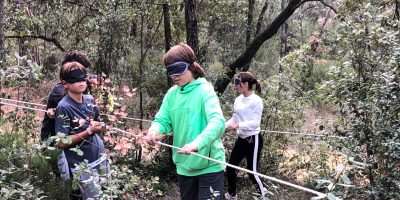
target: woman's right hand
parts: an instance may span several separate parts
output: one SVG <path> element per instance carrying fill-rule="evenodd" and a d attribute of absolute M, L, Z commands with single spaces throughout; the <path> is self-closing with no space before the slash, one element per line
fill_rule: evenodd
<path fill-rule="evenodd" d="M 149 145 L 151 146 L 155 146 L 156 145 L 158 141 L 160 141 L 166 137 L 166 135 L 161 135 L 155 131 L 148 131 L 147 135 L 144 138 L 145 142 Z"/>
<path fill-rule="evenodd" d="M 238 128 L 238 124 L 236 123 L 230 123 L 232 124 L 228 124 L 226 127 L 226 130 L 230 131 L 234 130 Z"/>

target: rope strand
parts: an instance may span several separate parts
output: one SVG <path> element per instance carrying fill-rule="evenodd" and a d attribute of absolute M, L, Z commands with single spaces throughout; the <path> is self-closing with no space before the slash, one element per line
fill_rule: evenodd
<path fill-rule="evenodd" d="M 0 98 L 0 100 L 10 101 L 12 102 L 21 103 L 25 104 L 38 106 L 45 107 L 47 106 L 43 104 L 34 103 L 23 101 L 16 100 L 12 99 Z"/>
<path fill-rule="evenodd" d="M 218 163 L 229 167 L 249 173 L 269 180 L 288 186 L 307 192 L 317 195 L 323 198 L 327 196 L 326 194 L 317 191 L 301 186 L 285 181 L 269 176 L 253 171 L 237 166 L 224 162 L 211 158 L 201 155 L 197 153 L 191 152 L 190 154 L 200 157 L 204 159 Z M 0 103 L 1 104 L 12 106 L 39 111 L 46 112 L 46 110 L 39 109 L 23 106 L 1 102 Z M 129 132 L 128 132 L 115 127 L 111 129 L 119 132 L 131 135 L 135 137 L 142 137 L 144 136 L 135 135 Z M 179 150 L 183 149 L 182 148 L 171 145 L 164 143 L 158 141 L 157 144 L 171 148 Z"/>
<path fill-rule="evenodd" d="M 8 103 L 2 102 L 0 102 L 0 106 L 1 104 L 4 105 L 12 106 L 14 107 L 27 109 L 34 110 L 34 111 L 47 112 L 46 110 L 40 109 L 29 107 L 19 105 L 15 104 Z"/>
<path fill-rule="evenodd" d="M 304 191 L 317 195 L 320 197 L 326 197 L 326 194 L 307 188 L 306 188 L 302 186 L 296 185 L 292 183 L 278 179 L 274 177 L 269 176 L 253 171 L 237 166 L 224 162 L 208 157 L 201 155 L 197 153 L 191 152 L 190 154 L 197 156 L 210 161 L 216 162 L 223 165 L 233 168 L 264 178 L 281 184 L 295 188 Z M 171 145 L 157 141 L 156 143 L 160 145 L 179 150 L 183 149 L 182 148 Z M 131 133 L 117 128 L 113 128 L 113 130 L 123 133 L 131 135 L 135 137 L 142 137 L 144 136 L 135 135 Z"/>
<path fill-rule="evenodd" d="M 263 129 L 259 131 L 262 132 L 264 132 L 280 134 L 287 134 L 303 136 L 320 137 L 324 137 L 342 139 L 347 139 L 347 137 L 336 136 L 332 136 L 321 134 L 314 134 L 298 132 L 279 131 L 269 130 L 263 130 Z M 18 107 L 29 109 L 33 109 L 33 110 L 46 112 L 45 110 L 30 108 L 14 104 L 4 103 L 0 102 L 0 104 L 8 105 Z M 153 120 L 144 119 L 129 117 L 118 117 L 124 119 L 139 121 L 150 122 Z M 47 106 L 42 104 L 38 104 L 27 102 L 21 101 L 17 101 L 18 102 L 35 105 L 40 106 Z M 104 114 L 100 114 L 104 116 L 106 115 Z M 244 130 L 248 130 L 246 129 L 241 129 Z M 4 98 L 0 98 L 0 100 L 2 99 Z M 16 101 L 17 100 L 14 100 L 12 101 Z"/>

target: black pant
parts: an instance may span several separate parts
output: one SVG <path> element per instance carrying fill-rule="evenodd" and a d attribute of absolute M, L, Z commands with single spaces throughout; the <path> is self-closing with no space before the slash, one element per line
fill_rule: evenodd
<path fill-rule="evenodd" d="M 224 192 L 223 193 L 224 185 L 224 175 L 223 171 L 220 172 L 204 174 L 196 176 L 188 176 L 178 175 L 178 180 L 180 191 L 180 196 L 182 200 L 200 200 L 213 199 L 211 196 L 212 194 L 210 188 L 211 187 L 214 192 L 218 190 L 219 194 L 217 197 L 213 198 L 217 200 L 222 200 Z"/>
<path fill-rule="evenodd" d="M 260 133 L 256 135 L 250 136 L 244 139 L 238 137 L 230 156 L 229 163 L 233 165 L 238 166 L 245 156 L 246 157 L 247 163 L 247 169 L 252 171 L 256 171 L 258 163 L 259 163 L 260 153 L 263 146 L 263 139 Z M 228 190 L 229 194 L 236 195 L 236 186 L 237 178 L 236 169 L 227 166 Z M 252 181 L 259 189 L 260 194 L 263 194 L 263 184 L 257 175 L 257 178 L 252 174 L 248 174 Z"/>

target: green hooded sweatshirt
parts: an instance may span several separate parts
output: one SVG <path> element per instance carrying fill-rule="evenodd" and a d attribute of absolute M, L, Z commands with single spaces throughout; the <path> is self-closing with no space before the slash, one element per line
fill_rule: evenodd
<path fill-rule="evenodd" d="M 176 86 L 171 87 L 163 99 L 161 107 L 154 120 L 149 130 L 155 131 L 161 134 L 165 134 L 173 132 L 173 146 L 182 147 L 186 144 L 190 144 L 199 148 L 197 153 L 220 161 L 225 162 L 225 154 L 223 145 L 221 139 L 225 129 L 225 121 L 220 107 L 219 100 L 211 84 L 204 78 L 198 78 L 184 87 Z M 173 149 L 173 160 L 177 167 L 177 174 L 187 176 L 196 176 L 209 173 L 219 172 L 225 169 L 225 166 L 193 155 L 178 154 L 176 149 Z"/>

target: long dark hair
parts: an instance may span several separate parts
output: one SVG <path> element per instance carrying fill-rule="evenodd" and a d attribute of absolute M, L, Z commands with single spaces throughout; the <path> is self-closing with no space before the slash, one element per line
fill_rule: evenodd
<path fill-rule="evenodd" d="M 180 44 L 173 46 L 169 51 L 165 53 L 162 59 L 162 63 L 166 66 L 175 62 L 180 61 L 186 62 L 190 64 L 188 69 L 191 71 L 195 79 L 199 77 L 204 77 L 205 74 L 203 69 L 197 61 L 196 63 L 196 57 L 194 52 L 192 48 L 188 45 L 184 43 L 180 43 Z"/>

